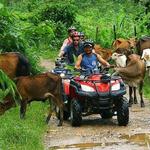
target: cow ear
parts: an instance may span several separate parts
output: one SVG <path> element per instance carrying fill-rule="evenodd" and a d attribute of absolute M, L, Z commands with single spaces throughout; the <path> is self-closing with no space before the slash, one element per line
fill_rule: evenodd
<path fill-rule="evenodd" d="M 115 41 L 117 42 L 115 43 L 121 44 L 122 43 L 119 39 Z"/>

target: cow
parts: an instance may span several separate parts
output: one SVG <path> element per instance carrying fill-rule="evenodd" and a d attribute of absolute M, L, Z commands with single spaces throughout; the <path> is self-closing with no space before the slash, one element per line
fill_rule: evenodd
<path fill-rule="evenodd" d="M 148 76 L 150 76 L 150 48 L 146 48 L 148 49 L 144 49 L 142 54 L 141 59 L 145 59 L 144 60 L 146 64 L 146 69 L 148 72 Z"/>
<path fill-rule="evenodd" d="M 123 48 L 129 50 L 134 49 L 136 46 L 136 39 L 134 38 L 127 39 L 120 38 L 116 39 L 114 42 L 113 40 L 112 46 L 114 50 L 117 50 L 119 48 Z"/>
<path fill-rule="evenodd" d="M 114 61 L 115 59 L 116 66 L 119 67 L 126 67 L 126 64 L 127 58 L 124 54 L 120 54 L 115 52 L 116 53 L 113 53 L 111 57 Z"/>
<path fill-rule="evenodd" d="M 96 44 L 94 46 L 94 50 L 96 53 L 101 55 L 103 59 L 105 59 L 107 61 L 111 58 L 112 52 L 112 50 L 107 48 L 102 48 L 100 45 Z"/>
<path fill-rule="evenodd" d="M 141 58 L 145 60 L 148 74 L 150 77 L 150 37 L 146 36 L 140 38 L 139 39 L 136 44 L 137 53 L 141 56 Z"/>
<path fill-rule="evenodd" d="M 60 110 L 60 119 L 58 125 L 59 126 L 61 126 L 63 121 L 63 105 L 64 107 L 62 96 L 62 79 L 59 75 L 51 73 L 52 72 L 46 72 L 48 73 L 44 73 L 32 76 L 33 75 L 28 76 L 24 76 L 16 78 L 16 83 L 17 89 L 20 95 L 21 95 L 20 106 L 20 117 L 22 120 L 25 116 L 27 105 L 29 103 L 33 101 L 44 101 L 48 99 L 49 99 L 49 102 L 54 103 Z M 54 106 L 50 104 L 50 108 L 51 108 L 47 117 L 46 122 L 48 123 L 51 117 L 52 113 L 53 110 L 54 112 L 54 107 L 51 106 Z"/>
<path fill-rule="evenodd" d="M 143 50 L 146 49 L 150 48 L 150 37 L 146 36 L 145 37 L 141 37 L 136 43 L 136 45 L 137 53 L 141 56 L 142 56 Z"/>
<path fill-rule="evenodd" d="M 140 59 L 140 56 L 136 54 L 131 54 L 126 56 L 127 57 L 126 61 L 125 59 L 123 60 L 127 62 L 123 62 L 127 64 L 126 65 L 125 67 L 119 67 L 115 68 L 115 70 L 129 86 L 129 103 L 130 107 L 133 103 L 134 101 L 135 105 L 137 103 L 136 90 L 136 89 L 139 84 L 139 94 L 141 99 L 140 103 L 142 108 L 143 106 L 144 108 L 143 94 L 142 90 L 143 88 L 143 81 L 145 76 L 146 68 L 144 61 Z M 118 55 L 118 59 L 117 60 L 121 59 L 122 62 L 122 58 Z M 133 100 L 132 93 L 134 90 L 134 98 Z"/>
<path fill-rule="evenodd" d="M 14 79 L 15 77 L 24 76 L 30 75 L 30 65 L 28 59 L 21 54 L 22 53 L 16 52 L 7 52 L 5 53 L 1 53 L 0 56 L 0 69 L 4 71 L 2 72 L 5 72 L 10 79 Z M 0 103 L 0 114 L 3 114 L 5 111 L 13 106 L 15 106 L 15 102 L 14 101 L 10 101 L 10 100 L 6 98 L 3 103 Z"/>
<path fill-rule="evenodd" d="M 19 76 L 25 76 L 30 74 L 30 65 L 28 59 L 24 57 L 21 53 L 17 52 L 8 52 L 4 53 L 1 53 L 0 56 L 0 69 L 2 69 L 8 76 L 8 77 L 12 79 Z"/>

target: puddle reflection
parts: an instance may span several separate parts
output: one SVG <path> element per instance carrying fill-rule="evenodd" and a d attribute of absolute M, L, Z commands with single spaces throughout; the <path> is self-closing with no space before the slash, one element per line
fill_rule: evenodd
<path fill-rule="evenodd" d="M 113 142 L 97 143 L 84 143 L 74 144 L 58 146 L 54 146 L 49 148 L 49 150 L 88 150 L 95 149 L 97 150 L 102 148 L 104 149 L 108 147 L 113 147 L 112 150 L 115 146 L 117 147 L 121 145 L 123 146 L 124 145 L 126 150 L 127 147 L 125 146 L 133 146 L 135 145 L 140 148 L 144 146 L 146 148 L 150 149 L 150 133 L 139 133 L 137 134 L 127 135 L 125 134 L 120 136 L 120 139 L 125 139 L 126 141 L 127 142 L 123 142 L 122 140 L 119 142 Z"/>
<path fill-rule="evenodd" d="M 117 145 L 119 143 L 111 142 L 109 143 L 85 143 L 75 144 L 60 146 L 55 146 L 50 148 L 50 150 L 65 150 L 63 149 L 70 150 L 90 150 L 94 148 L 102 147 L 109 146 L 115 144 Z"/>
<path fill-rule="evenodd" d="M 127 135 L 122 135 L 121 137 L 122 139 L 126 139 L 128 142 L 132 142 L 137 144 L 140 145 L 144 145 L 148 147 L 150 147 L 149 144 L 150 146 L 150 133 L 137 133 L 139 134 Z"/>

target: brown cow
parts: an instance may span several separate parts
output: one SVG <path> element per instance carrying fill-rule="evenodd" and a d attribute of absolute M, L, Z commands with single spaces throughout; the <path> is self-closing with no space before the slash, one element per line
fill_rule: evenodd
<path fill-rule="evenodd" d="M 116 71 L 123 79 L 129 86 L 129 104 L 132 105 L 133 103 L 132 91 L 134 88 L 134 103 L 137 103 L 136 90 L 136 89 L 139 84 L 139 92 L 141 100 L 141 107 L 144 107 L 143 94 L 142 90 L 143 88 L 143 81 L 145 76 L 146 68 L 144 61 L 140 59 L 140 56 L 135 54 L 130 54 L 132 55 L 127 56 L 127 63 L 126 67 L 121 67 L 115 68 Z"/>
<path fill-rule="evenodd" d="M 100 45 L 96 44 L 94 45 L 94 49 L 96 53 L 101 55 L 103 59 L 107 60 L 107 61 L 111 58 L 112 52 L 112 50 L 110 49 L 104 48 L 103 49 Z"/>
<path fill-rule="evenodd" d="M 28 61 L 27 58 L 24 57 L 21 53 L 15 52 L 7 52 L 5 53 L 1 53 L 0 56 L 0 69 L 1 69 L 12 79 L 19 76 L 26 76 L 30 74 L 30 66 Z M 13 101 L 9 101 L 11 100 L 6 98 L 3 103 L 0 103 L 0 114 L 2 114 L 8 109 L 15 105 L 15 102 Z"/>
<path fill-rule="evenodd" d="M 115 50 L 119 48 L 122 48 L 130 50 L 136 47 L 136 39 L 134 38 L 127 39 L 119 38 L 115 40 L 112 45 L 113 49 Z"/>
<path fill-rule="evenodd" d="M 139 39 L 136 44 L 137 52 L 140 56 L 142 56 L 143 50 L 146 49 L 150 48 L 150 37 L 143 37 Z"/>
<path fill-rule="evenodd" d="M 19 76 L 25 76 L 30 74 L 30 66 L 28 61 L 27 58 L 24 57 L 21 53 L 17 52 L 8 52 L 6 53 L 1 53 L 0 56 L 0 69 L 1 69 L 12 79 Z"/>
<path fill-rule="evenodd" d="M 47 99 L 48 98 L 52 97 L 54 103 L 59 107 L 60 111 L 60 119 L 58 124 L 59 126 L 62 125 L 63 119 L 63 109 L 62 90 L 62 80 L 60 76 L 49 72 L 47 73 L 45 73 L 33 76 L 19 77 L 17 79 L 16 85 L 19 92 L 22 97 L 20 111 L 20 117 L 23 118 L 25 117 L 26 107 L 27 107 L 27 103 L 29 103 L 32 101 L 42 101 Z M 49 121 L 53 110 L 50 109 L 49 114 L 47 118 L 47 123 Z"/>

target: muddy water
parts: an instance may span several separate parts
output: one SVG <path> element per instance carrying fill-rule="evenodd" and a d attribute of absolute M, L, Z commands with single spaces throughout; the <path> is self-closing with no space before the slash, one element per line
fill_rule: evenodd
<path fill-rule="evenodd" d="M 150 146 L 150 133 L 136 133 L 138 134 L 128 135 L 122 135 L 121 138 L 126 139 L 127 139 L 128 142 L 136 143 L 140 145 L 143 145 L 149 148 L 150 148 L 149 144 Z"/>

